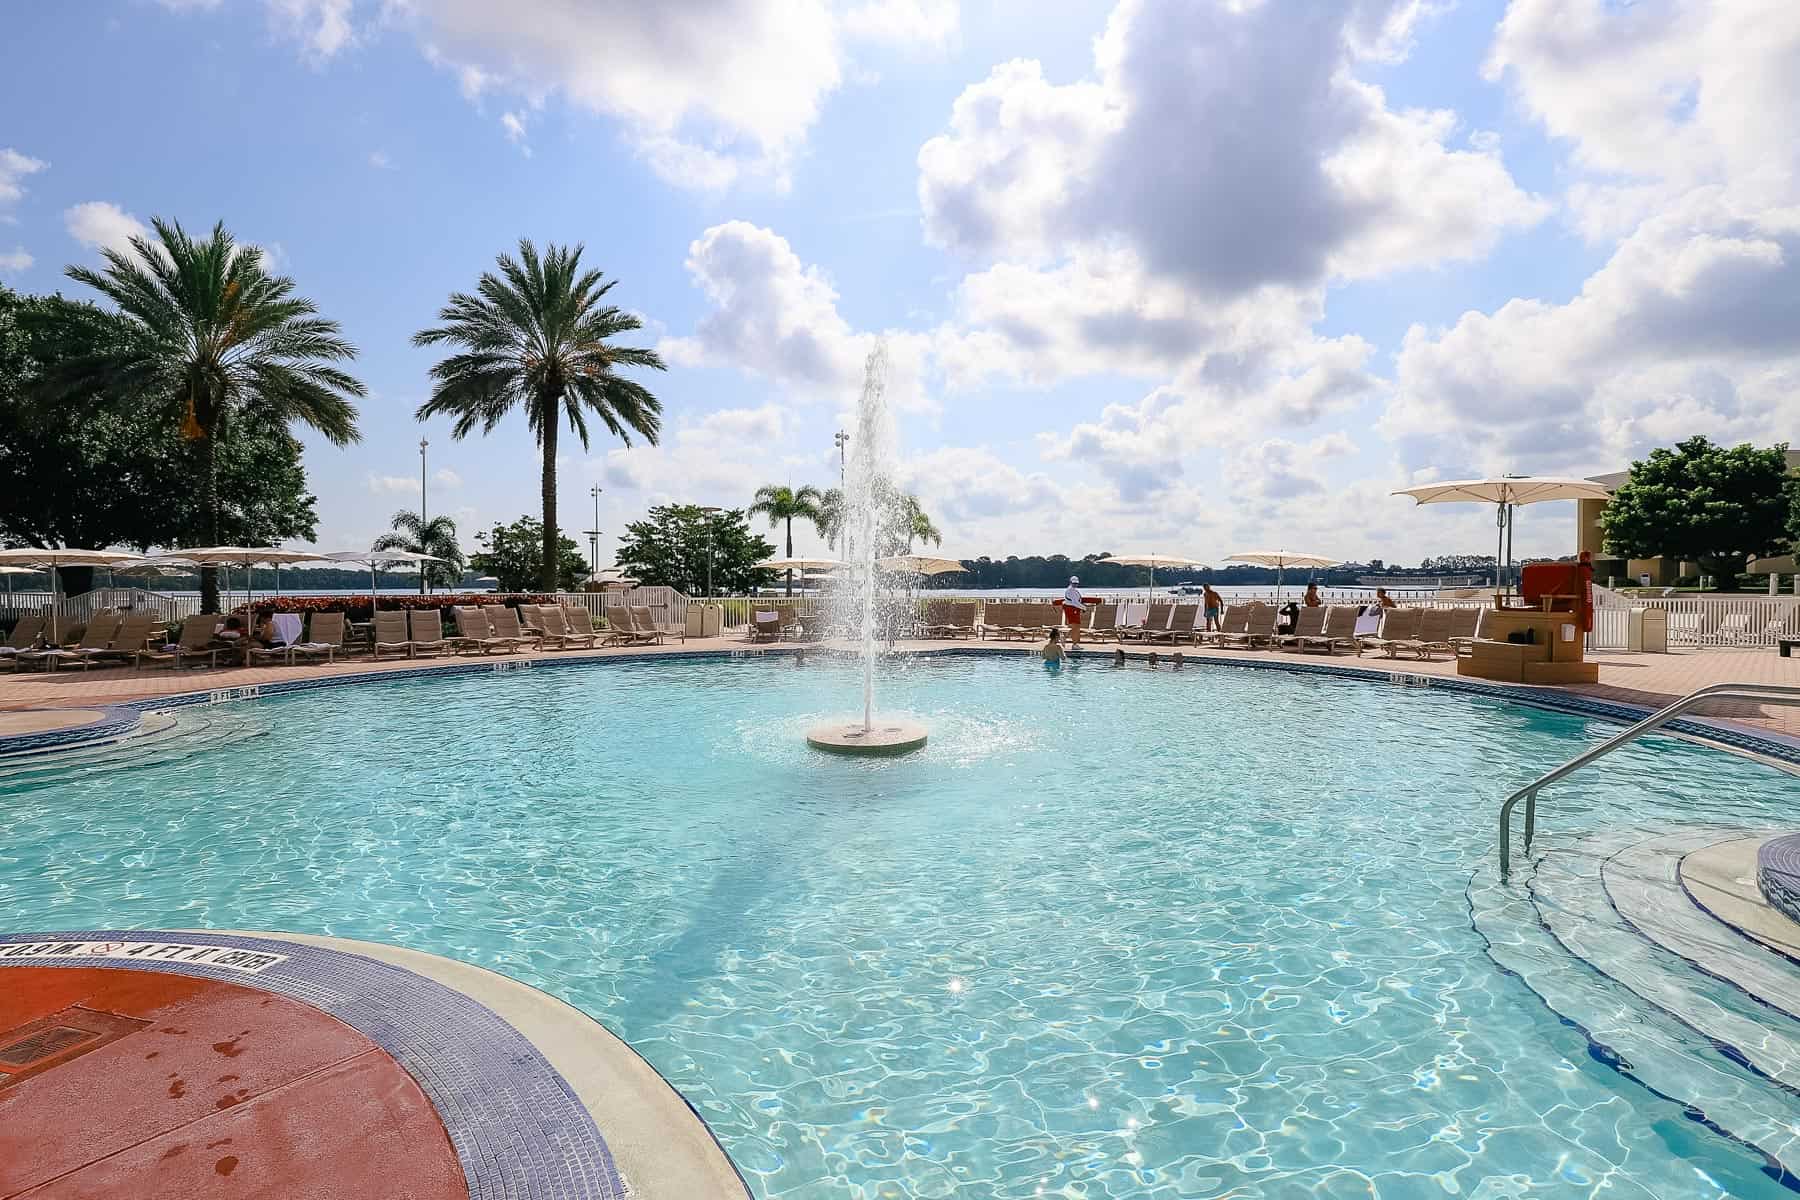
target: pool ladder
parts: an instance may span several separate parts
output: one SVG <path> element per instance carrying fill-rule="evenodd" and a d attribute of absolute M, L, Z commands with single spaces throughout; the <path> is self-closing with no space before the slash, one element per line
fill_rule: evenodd
<path fill-rule="evenodd" d="M 1766 684 L 1721 683 L 1697 689 L 1594 747 L 1574 757 L 1511 794 L 1500 807 L 1500 873 L 1503 880 L 1510 872 L 1510 833 L 1512 812 L 1521 799 L 1526 803 L 1522 846 L 1528 855 L 1535 831 L 1537 793 L 1545 786 L 1559 781 L 1583 766 L 1657 729 L 1701 703 L 1721 699 L 1753 701 L 1787 707 L 1800 706 L 1800 686 Z"/>

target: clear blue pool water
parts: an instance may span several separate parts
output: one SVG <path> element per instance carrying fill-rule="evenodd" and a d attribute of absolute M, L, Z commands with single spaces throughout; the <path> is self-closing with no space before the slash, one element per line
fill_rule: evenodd
<path fill-rule="evenodd" d="M 1091 663 L 1053 675 L 1021 660 L 934 659 L 888 678 L 882 706 L 925 718 L 934 734 L 922 755 L 875 764 L 824 758 L 800 744 L 808 723 L 849 707 L 856 683 L 846 667 L 749 660 L 627 665 L 377 684 L 273 699 L 233 710 L 258 737 L 165 763 L 0 785 L 0 906 L 11 929 L 208 926 L 298 930 L 403 943 L 504 970 L 580 1006 L 625 1038 L 691 1098 L 762 1197 L 1590 1196 L 1671 1198 L 1785 1195 L 1752 1155 L 1588 1056 L 1584 1040 L 1485 956 L 1464 896 L 1472 870 L 1492 850 L 1497 799 L 1609 727 L 1445 693 L 1246 669 L 1117 670 Z M 1792 777 L 1743 759 L 1673 741 L 1651 741 L 1544 803 L 1546 831 L 1696 812 L 1755 824 L 1791 808 Z"/>

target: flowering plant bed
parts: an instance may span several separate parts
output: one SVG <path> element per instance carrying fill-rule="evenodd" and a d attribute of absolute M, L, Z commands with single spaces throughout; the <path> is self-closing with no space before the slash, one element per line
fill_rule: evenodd
<path fill-rule="evenodd" d="M 429 595 L 383 595 L 378 598 L 381 610 L 444 609 L 459 606 L 529 604 L 554 603 L 552 596 L 542 594 L 438 593 Z M 371 597 L 366 593 L 328 596 L 278 597 L 260 598 L 253 603 L 253 611 L 258 618 L 274 613 L 344 612 L 352 620 L 368 619 L 372 614 Z"/>

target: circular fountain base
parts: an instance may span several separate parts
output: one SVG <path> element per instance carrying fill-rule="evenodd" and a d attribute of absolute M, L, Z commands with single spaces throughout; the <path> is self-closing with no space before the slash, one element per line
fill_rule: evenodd
<path fill-rule="evenodd" d="M 815 726 L 807 731 L 806 738 L 808 744 L 820 750 L 839 754 L 869 756 L 905 754 L 923 747 L 927 740 L 927 729 L 915 722 L 891 718 L 876 718 L 871 728 L 865 728 L 861 720 L 854 718 L 844 718 Z"/>

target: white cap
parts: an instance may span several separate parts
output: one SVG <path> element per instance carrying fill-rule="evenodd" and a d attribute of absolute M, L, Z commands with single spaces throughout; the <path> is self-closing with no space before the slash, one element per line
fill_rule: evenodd
<path fill-rule="evenodd" d="M 1079 581 L 1078 576 L 1071 576 L 1069 581 L 1071 585 L 1078 585 Z"/>

